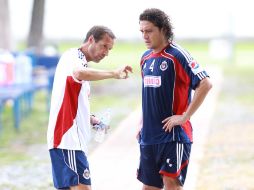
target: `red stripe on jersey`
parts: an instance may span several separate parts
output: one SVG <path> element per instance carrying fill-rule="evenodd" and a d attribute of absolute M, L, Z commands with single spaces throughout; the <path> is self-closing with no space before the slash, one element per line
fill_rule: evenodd
<path fill-rule="evenodd" d="M 191 142 L 193 142 L 193 139 L 192 128 L 191 124 L 189 120 L 188 120 L 183 124 L 181 125 L 186 135 L 187 135 Z"/>
<path fill-rule="evenodd" d="M 73 121 L 76 117 L 78 105 L 78 99 L 80 91 L 82 85 L 79 83 L 75 82 L 71 76 L 68 76 L 66 80 L 66 84 L 65 89 L 63 101 L 60 109 L 58 114 L 55 128 L 54 133 L 54 148 L 58 147 L 61 142 L 63 136 L 72 126 L 73 125 Z"/>
<path fill-rule="evenodd" d="M 177 59 L 172 55 L 165 52 L 163 52 L 162 55 L 169 58 L 169 59 L 173 60 L 175 68 L 175 82 L 174 89 L 173 108 L 173 113 L 177 115 L 180 115 L 184 113 L 182 112 L 185 112 L 188 106 L 188 97 L 189 89 L 190 79 L 188 75 L 180 63 L 178 59 Z"/>
<path fill-rule="evenodd" d="M 150 53 L 142 58 L 140 62 L 140 66 L 142 66 L 144 64 L 145 60 L 149 59 L 151 55 L 153 55 L 151 51 Z"/>
<path fill-rule="evenodd" d="M 142 58 L 140 62 L 141 74 L 141 75 L 143 79 L 142 65 L 144 64 L 145 60 L 147 60 L 152 54 L 152 52 Z"/>
<path fill-rule="evenodd" d="M 183 114 L 186 110 L 188 106 L 188 99 L 189 87 L 190 79 L 189 77 L 180 63 L 174 56 L 165 52 L 163 55 L 164 56 L 172 60 L 173 60 L 175 68 L 175 82 L 174 89 L 173 108 L 173 112 L 175 115 L 179 115 Z M 190 121 L 188 120 L 183 124 L 181 125 L 186 134 L 191 141 L 193 141 L 192 129 Z"/>

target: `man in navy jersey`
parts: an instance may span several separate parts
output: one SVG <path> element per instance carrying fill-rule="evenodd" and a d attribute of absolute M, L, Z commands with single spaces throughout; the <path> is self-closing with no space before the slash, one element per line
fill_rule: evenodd
<path fill-rule="evenodd" d="M 188 52 L 173 42 L 173 35 L 172 28 L 169 17 L 163 11 L 153 8 L 151 9 L 146 9 L 139 17 L 140 30 L 145 43 L 148 49 L 143 55 L 141 59 L 142 87 L 142 125 L 138 133 L 140 148 L 140 162 L 137 177 L 143 184 L 143 190 L 158 190 L 163 188 L 166 190 L 182 190 L 186 176 L 190 155 L 192 140 L 192 127 L 190 121 L 191 117 L 202 103 L 212 86 L 205 70 L 192 58 Z M 191 95 L 192 89 L 195 91 L 192 99 Z"/>

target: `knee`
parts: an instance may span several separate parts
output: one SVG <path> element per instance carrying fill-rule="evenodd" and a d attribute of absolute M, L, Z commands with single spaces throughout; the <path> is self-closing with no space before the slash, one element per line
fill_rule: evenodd
<path fill-rule="evenodd" d="M 144 185 L 143 186 L 142 190 L 150 190 L 149 187 L 150 186 Z"/>
<path fill-rule="evenodd" d="M 143 185 L 143 186 L 142 190 L 162 190 L 160 188 L 152 187 L 154 186 Z"/>
<path fill-rule="evenodd" d="M 180 183 L 177 178 L 173 178 L 165 176 L 163 176 L 163 181 L 165 189 L 166 190 L 183 190 L 182 185 L 181 187 Z"/>

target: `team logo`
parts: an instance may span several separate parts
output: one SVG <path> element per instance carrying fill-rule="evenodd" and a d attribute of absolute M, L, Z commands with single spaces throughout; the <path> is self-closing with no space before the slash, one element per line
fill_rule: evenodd
<path fill-rule="evenodd" d="M 199 66 L 199 64 L 194 60 L 188 65 L 193 69 L 197 69 Z"/>
<path fill-rule="evenodd" d="M 83 176 L 85 179 L 89 179 L 90 177 L 90 171 L 86 168 L 84 171 Z"/>
<path fill-rule="evenodd" d="M 170 167 L 174 166 L 172 165 L 174 164 L 170 163 L 170 159 L 169 157 L 166 161 L 166 162 L 169 166 Z"/>
<path fill-rule="evenodd" d="M 202 71 L 202 69 L 198 63 L 194 60 L 192 60 L 190 64 L 189 62 L 189 66 L 194 74 L 196 75 L 198 73 Z"/>
<path fill-rule="evenodd" d="M 144 79 L 144 87 L 160 87 L 161 85 L 161 76 L 145 76 Z"/>
<path fill-rule="evenodd" d="M 168 68 L 168 65 L 166 61 L 163 61 L 160 66 L 160 68 L 163 72 L 164 71 Z"/>

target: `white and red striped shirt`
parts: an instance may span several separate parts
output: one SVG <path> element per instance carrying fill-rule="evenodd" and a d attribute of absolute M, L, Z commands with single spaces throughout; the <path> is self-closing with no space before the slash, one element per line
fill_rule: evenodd
<path fill-rule="evenodd" d="M 62 55 L 57 66 L 55 74 L 53 87 L 51 100 L 51 104 L 48 128 L 47 137 L 48 149 L 57 148 L 72 150 L 81 150 L 87 153 L 87 143 L 90 139 L 90 106 L 89 102 L 90 86 L 88 81 L 80 81 L 74 78 L 73 73 L 74 68 L 86 69 L 87 65 L 87 62 L 83 53 L 78 49 L 70 49 Z"/>

